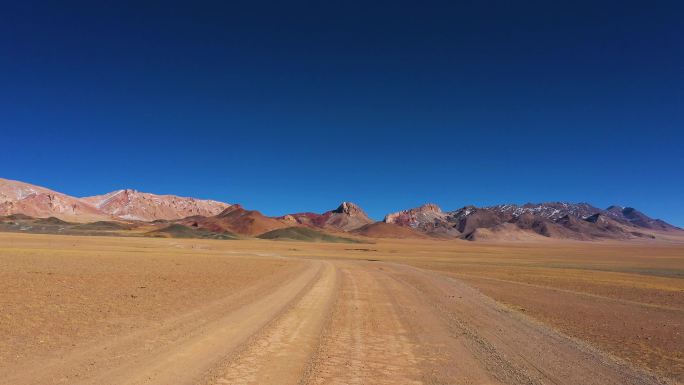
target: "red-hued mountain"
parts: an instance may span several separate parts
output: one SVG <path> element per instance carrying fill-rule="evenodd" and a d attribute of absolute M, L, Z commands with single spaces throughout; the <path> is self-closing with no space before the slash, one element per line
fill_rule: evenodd
<path fill-rule="evenodd" d="M 113 216 L 127 220 L 153 221 L 158 220 L 174 220 L 192 216 L 215 216 L 230 206 L 230 204 L 211 200 L 207 200 L 171 195 L 160 195 L 145 193 L 130 189 L 122 189 L 107 194 L 83 198 L 82 200 Z"/>
<path fill-rule="evenodd" d="M 631 239 L 680 239 L 684 234 L 684 230 L 629 207 L 611 206 L 604 210 L 586 203 L 552 202 L 520 205 L 510 204 L 485 207 L 466 206 L 454 211 L 442 211 L 436 204 L 428 204 L 415 208 L 388 214 L 382 222 L 374 222 L 359 206 L 345 201 L 337 209 L 322 213 L 298 213 L 276 218 L 266 216 L 255 210 L 245 210 L 242 206 L 213 201 L 167 195 L 158 195 L 125 189 L 98 196 L 77 198 L 42 187 L 0 178 L 0 217 L 22 214 L 31 217 L 74 222 L 119 221 L 172 221 L 171 225 L 203 230 L 204 237 L 225 237 L 228 233 L 246 236 L 256 236 L 275 230 L 291 227 L 307 227 L 330 233 L 346 232 L 368 237 L 413 238 L 436 236 L 443 238 L 460 238 L 470 240 L 512 240 L 557 239 L 589 240 L 606 239 L 624 240 Z"/>
<path fill-rule="evenodd" d="M 385 216 L 383 222 L 408 227 L 427 233 L 435 234 L 454 235 L 461 234 L 449 224 L 447 214 L 442 211 L 436 204 L 426 204 L 419 207 L 392 213 Z"/>
<path fill-rule="evenodd" d="M 257 236 L 273 230 L 289 227 L 292 225 L 275 218 L 265 216 L 259 212 L 254 210 L 245 210 L 240 204 L 234 204 L 215 216 L 211 217 L 206 217 L 200 216 L 190 217 L 176 221 L 177 223 L 194 228 L 206 230 L 217 233 L 228 232 L 248 236 Z"/>
<path fill-rule="evenodd" d="M 77 222 L 89 222 L 113 219 L 109 215 L 89 204 L 77 198 L 45 188 L 22 182 L 0 178 L 0 216 L 16 214 L 22 214 L 33 217 L 40 218 L 55 217 L 66 221 Z"/>
<path fill-rule="evenodd" d="M 326 212 L 322 214 L 310 213 L 299 213 L 286 215 L 278 219 L 291 223 L 325 229 L 347 231 L 351 231 L 374 222 L 358 205 L 350 202 L 343 202 L 337 209 Z"/>

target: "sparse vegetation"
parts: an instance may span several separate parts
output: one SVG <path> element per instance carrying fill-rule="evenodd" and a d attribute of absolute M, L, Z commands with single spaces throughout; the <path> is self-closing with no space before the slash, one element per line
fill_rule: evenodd
<path fill-rule="evenodd" d="M 195 229 L 179 224 L 172 224 L 161 229 L 151 231 L 145 234 L 148 236 L 155 237 L 184 238 L 212 239 L 229 240 L 239 239 L 239 237 L 234 234 L 227 232 L 220 233 L 212 232 L 200 229 Z"/>
<path fill-rule="evenodd" d="M 364 243 L 361 241 L 349 238 L 336 236 L 320 232 L 312 229 L 301 227 L 288 227 L 290 228 L 278 229 L 259 235 L 257 238 L 275 240 L 290 240 L 310 242 L 321 242 L 344 243 Z"/>

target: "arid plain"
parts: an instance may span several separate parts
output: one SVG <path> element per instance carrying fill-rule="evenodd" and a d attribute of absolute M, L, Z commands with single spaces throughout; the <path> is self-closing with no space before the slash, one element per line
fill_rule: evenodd
<path fill-rule="evenodd" d="M 684 245 L 676 243 L 550 242 L 529 244 L 476 243 L 459 240 L 374 240 L 370 243 L 316 243 L 258 240 L 214 240 L 124 237 L 93 237 L 0 233 L 0 384 L 562 384 L 656 384 L 684 382 Z"/>

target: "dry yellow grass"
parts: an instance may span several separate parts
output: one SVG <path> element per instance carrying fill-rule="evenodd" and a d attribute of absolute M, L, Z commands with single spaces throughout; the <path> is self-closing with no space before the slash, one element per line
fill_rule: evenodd
<path fill-rule="evenodd" d="M 154 239 L 134 238 L 52 236 L 13 234 L 0 234 L 0 290 L 2 294 L 0 318 L 0 367 L 8 367 L 28 358 L 47 357 L 84 343 L 106 338 L 157 324 L 168 317 L 223 297 L 234 291 L 266 279 L 273 279 L 292 270 L 297 262 L 260 257 L 253 254 L 231 254 L 227 249 L 219 250 L 212 245 Z"/>
<path fill-rule="evenodd" d="M 373 251 L 346 250 L 337 255 L 342 258 L 368 258 L 400 262 L 450 275 L 466 282 L 492 298 L 574 337 L 587 342 L 621 358 L 650 369 L 684 380 L 684 244 L 658 244 L 565 242 L 528 244 L 490 244 L 458 242 L 434 242 L 400 241 L 388 243 L 383 242 L 367 247 Z"/>
<path fill-rule="evenodd" d="M 494 299 L 576 338 L 587 342 L 618 357 L 652 370 L 684 380 L 684 245 L 675 243 L 562 242 L 524 243 L 478 243 L 458 241 L 381 240 L 373 244 L 349 245 L 290 243 L 286 245 L 266 245 L 285 255 L 350 259 L 372 259 L 403 263 L 449 275 L 463 280 Z"/>
<path fill-rule="evenodd" d="M 247 240 L 233 241 L 57 236 L 0 233 L 0 290 L 2 294 L 0 324 L 0 373 L 13 371 L 22 366 L 36 364 L 36 360 L 63 355 L 79 346 L 89 345 L 139 330 L 165 326 L 170 318 L 183 315 L 190 309 L 206 307 L 221 301 L 221 306 L 238 308 L 248 297 L 252 300 L 303 271 L 305 263 L 287 257 L 322 260 L 367 260 L 410 265 L 462 280 L 512 309 L 636 365 L 682 381 L 684 376 L 684 244 L 569 243 L 511 244 L 488 244 L 459 241 L 383 240 L 367 244 L 336 244 Z M 368 274 L 342 262 L 342 270 L 353 282 L 355 274 Z M 252 294 L 231 299 L 230 294 L 253 290 Z"/>

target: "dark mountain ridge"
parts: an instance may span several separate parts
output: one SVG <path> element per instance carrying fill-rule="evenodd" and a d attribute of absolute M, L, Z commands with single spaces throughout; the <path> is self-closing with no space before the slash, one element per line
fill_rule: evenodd
<path fill-rule="evenodd" d="M 548 202 L 544 203 L 528 203 L 523 205 L 507 204 L 484 207 L 467 206 L 453 211 L 444 212 L 437 206 L 432 204 L 389 214 L 385 217 L 384 222 L 407 227 L 430 234 L 451 234 L 464 239 L 474 239 L 473 233 L 480 229 L 490 229 L 505 238 L 510 238 L 511 232 L 523 231 L 551 238 L 572 239 L 580 240 L 609 239 L 653 238 L 657 232 L 679 232 L 683 230 L 658 219 L 654 219 L 633 208 L 617 206 L 611 206 L 604 210 L 587 203 Z"/>

